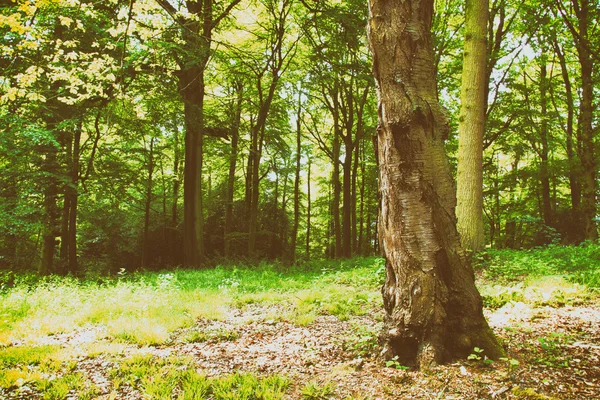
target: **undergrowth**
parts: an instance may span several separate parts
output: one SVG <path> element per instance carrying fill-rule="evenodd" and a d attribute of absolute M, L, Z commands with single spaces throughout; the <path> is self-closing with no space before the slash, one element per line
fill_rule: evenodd
<path fill-rule="evenodd" d="M 219 266 L 213 269 L 195 270 L 178 269 L 167 272 L 143 272 L 130 274 L 122 273 L 118 277 L 85 279 L 50 277 L 34 279 L 29 275 L 20 276 L 10 275 L 11 288 L 4 283 L 0 296 L 0 344 L 7 344 L 16 340 L 26 340 L 51 334 L 67 333 L 90 325 L 104 326 L 110 338 L 143 345 L 155 345 L 167 343 L 174 331 L 192 326 L 198 319 L 223 320 L 231 308 L 241 308 L 250 304 L 285 304 L 286 314 L 276 316 L 303 325 L 310 324 L 317 315 L 332 314 L 343 320 L 353 315 L 360 315 L 380 305 L 378 287 L 382 278 L 381 260 L 376 257 L 341 261 L 318 261 L 292 267 L 262 263 L 256 266 Z M 202 341 L 203 337 L 195 337 L 190 341 Z"/>

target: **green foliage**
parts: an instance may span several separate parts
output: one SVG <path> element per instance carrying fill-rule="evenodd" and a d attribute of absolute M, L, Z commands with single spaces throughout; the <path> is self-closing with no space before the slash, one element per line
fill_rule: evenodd
<path fill-rule="evenodd" d="M 380 330 L 380 326 L 367 326 L 354 323 L 351 331 L 349 334 L 345 334 L 342 342 L 344 349 L 359 357 L 370 357 L 377 354 L 378 342 L 378 335 Z"/>
<path fill-rule="evenodd" d="M 378 291 L 378 269 L 381 262 L 376 257 L 339 262 L 318 261 L 293 267 L 264 263 L 254 268 L 248 265 L 226 266 L 203 270 L 177 270 L 167 273 L 122 273 L 113 278 L 99 278 L 81 279 L 50 277 L 33 280 L 30 275 L 14 275 L 14 286 L 0 294 L 0 313 L 5 316 L 0 323 L 0 341 L 5 343 L 34 334 L 41 335 L 59 332 L 67 332 L 88 324 L 101 324 L 107 327 L 110 336 L 125 341 L 143 345 L 164 343 L 170 340 L 172 332 L 181 328 L 191 327 L 198 318 L 220 319 L 230 305 L 241 306 L 252 303 L 274 304 L 278 303 L 289 304 L 290 319 L 302 325 L 310 324 L 317 315 L 330 314 L 344 320 L 353 315 L 362 315 L 378 307 L 381 301 Z M 234 340 L 237 332 L 195 332 L 189 329 L 188 341 L 219 340 Z"/>
<path fill-rule="evenodd" d="M 172 399 L 174 393 L 179 393 L 177 398 L 183 400 L 199 400 L 203 399 L 226 400 L 242 399 L 247 400 L 276 400 L 283 399 L 290 382 L 287 378 L 277 375 L 261 377 L 248 373 L 239 373 L 219 377 L 209 378 L 197 372 L 191 360 L 177 357 L 162 358 L 146 355 L 141 355 L 128 360 L 118 368 L 112 370 L 110 374 L 113 381 L 120 385 L 126 383 L 142 391 L 145 396 L 154 399 Z"/>
<path fill-rule="evenodd" d="M 496 250 L 488 250 L 478 255 L 474 266 L 476 271 L 481 271 L 487 279 L 504 282 L 511 282 L 528 277 L 535 277 L 559 275 L 564 276 L 570 281 L 582 284 L 592 288 L 599 288 L 598 271 L 600 271 L 600 245 L 593 243 L 585 243 L 579 246 L 564 246 L 556 245 L 525 250 L 512 250 L 508 249 Z"/>
<path fill-rule="evenodd" d="M 308 400 L 326 400 L 333 394 L 334 390 L 334 386 L 331 381 L 321 382 L 315 380 L 311 380 L 305 384 L 301 391 L 302 397 Z"/>
<path fill-rule="evenodd" d="M 385 366 L 389 368 L 392 368 L 400 370 L 407 370 L 409 369 L 407 366 L 403 365 L 399 362 L 399 358 L 398 356 L 394 356 L 392 359 L 388 360 L 385 362 Z"/>

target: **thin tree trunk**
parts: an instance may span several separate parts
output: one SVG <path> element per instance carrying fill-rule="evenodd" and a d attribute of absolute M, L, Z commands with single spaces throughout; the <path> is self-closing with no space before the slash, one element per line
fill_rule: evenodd
<path fill-rule="evenodd" d="M 548 87 L 547 76 L 547 67 L 545 58 L 545 54 L 542 54 L 542 63 L 540 66 L 540 96 L 541 118 L 540 130 L 541 152 L 540 157 L 541 161 L 540 170 L 540 177 L 542 188 L 542 200 L 543 208 L 542 213 L 545 225 L 549 226 L 553 226 L 552 207 L 550 189 L 550 181 L 548 161 L 549 152 L 548 143 L 548 123 L 546 115 L 547 113 L 547 91 Z"/>
<path fill-rule="evenodd" d="M 64 272 L 68 269 L 69 251 L 69 233 L 70 211 L 72 194 L 71 196 L 72 187 L 67 183 L 64 185 L 63 202 L 63 208 L 61 222 L 61 233 L 60 256 L 60 270 Z M 71 173 L 73 160 L 73 137 L 67 132 L 63 132 L 66 164 L 70 175 Z"/>
<path fill-rule="evenodd" d="M 483 315 L 482 300 L 475 286 L 473 272 L 461 247 L 459 235 L 456 229 L 454 188 L 444 147 L 448 124 L 445 114 L 438 102 L 431 31 L 433 0 L 409 1 L 404 3 L 372 0 L 370 4 L 369 36 L 373 57 L 373 71 L 379 87 L 378 163 L 380 167 L 381 210 L 380 241 L 386 261 L 387 278 L 382 290 L 386 314 L 384 332 L 386 355 L 395 356 L 405 365 L 416 365 L 423 369 L 450 359 L 467 357 L 476 345 L 483 349 L 488 357 L 496 359 L 504 353 L 496 340 Z"/>
<path fill-rule="evenodd" d="M 174 133 L 174 143 L 173 176 L 173 194 L 172 213 L 172 217 L 171 224 L 173 228 L 176 228 L 178 224 L 178 203 L 180 183 L 179 175 L 180 161 L 179 136 L 179 132 L 177 128 L 175 128 Z"/>
<path fill-rule="evenodd" d="M 342 257 L 350 258 L 352 254 L 352 205 L 352 189 L 351 185 L 352 165 L 352 153 L 353 149 L 351 132 L 347 132 L 343 139 L 344 143 L 345 155 L 343 165 L 343 196 L 342 219 Z"/>
<path fill-rule="evenodd" d="M 143 267 L 147 267 L 149 262 L 149 231 L 150 215 L 152 200 L 153 181 L 154 163 L 154 143 L 155 139 L 153 136 L 150 141 L 150 145 L 148 154 L 147 175 L 146 193 L 145 210 L 143 237 L 142 266 Z"/>
<path fill-rule="evenodd" d="M 486 72 L 487 53 L 486 46 L 489 5 L 488 0 L 466 0 L 465 41 L 461 93 L 461 108 L 459 122 L 459 138 L 457 184 L 457 205 L 456 209 L 457 225 L 463 247 L 468 250 L 475 251 L 481 250 L 485 244 L 483 214 L 483 138 L 485 127 L 486 107 L 487 103 L 485 98 L 488 84 Z"/>
<path fill-rule="evenodd" d="M 74 274 L 78 272 L 77 245 L 77 217 L 78 207 L 79 185 L 79 169 L 80 153 L 82 126 L 82 121 L 80 120 L 74 134 L 72 166 L 70 175 L 71 175 L 70 205 L 69 214 L 68 241 L 68 263 L 67 272 Z"/>
<path fill-rule="evenodd" d="M 356 140 L 354 146 L 355 148 L 353 157 L 354 157 L 352 169 L 352 199 L 351 197 L 352 205 L 351 211 L 352 221 L 352 254 L 355 254 L 359 252 L 359 228 L 357 210 L 357 181 L 358 169 L 360 161 L 360 140 Z M 359 119 L 363 117 L 359 115 Z M 357 138 L 358 136 L 358 128 L 357 130 Z"/>
<path fill-rule="evenodd" d="M 45 275 L 56 272 L 54 266 L 54 260 L 56 245 L 56 238 L 60 232 L 60 228 L 58 223 L 59 213 L 57 203 L 57 199 L 59 192 L 57 181 L 58 167 L 57 155 L 58 149 L 51 143 L 46 145 L 44 149 L 45 159 L 42 161 L 41 170 L 45 176 L 44 183 L 45 184 L 43 205 L 44 211 L 42 241 L 43 245 L 42 250 L 42 255 L 39 273 Z M 56 124 L 51 124 L 51 130 L 55 128 Z"/>
<path fill-rule="evenodd" d="M 310 251 L 311 229 L 311 162 L 312 160 L 310 156 L 308 157 L 307 176 L 307 217 L 306 240 L 306 259 L 310 261 Z"/>
<path fill-rule="evenodd" d="M 234 197 L 235 177 L 238 149 L 239 131 L 241 119 L 243 96 L 243 85 L 239 81 L 236 88 L 237 98 L 234 109 L 231 130 L 231 152 L 229 162 L 229 171 L 227 183 L 226 203 L 226 207 L 224 227 L 224 257 L 231 257 L 230 238 L 231 229 L 233 222 L 233 209 Z"/>
<path fill-rule="evenodd" d="M 299 90 L 298 97 L 298 104 L 296 126 L 296 166 L 294 188 L 294 218 L 291 241 L 290 255 L 290 259 L 293 264 L 296 260 L 296 250 L 300 213 L 300 180 L 301 158 L 301 113 L 302 109 L 301 104 L 301 93 Z"/>
<path fill-rule="evenodd" d="M 364 141 L 362 141 L 360 148 L 360 154 L 361 156 L 359 160 L 357 160 L 360 164 L 361 175 L 360 190 L 360 201 L 359 224 L 358 244 L 357 249 L 359 255 L 363 255 L 365 251 L 364 246 L 364 222 L 365 188 L 365 148 Z"/>
<path fill-rule="evenodd" d="M 597 188 L 595 151 L 594 153 L 593 106 L 594 91 L 593 76 L 593 61 L 589 50 L 590 42 L 588 37 L 589 15 L 590 7 L 589 0 L 572 0 L 577 18 L 577 22 L 579 29 L 579 37 L 575 40 L 581 71 L 581 86 L 582 94 L 580 107 L 581 141 L 581 148 L 580 157 L 582 168 L 581 190 L 582 192 L 581 211 L 583 218 L 583 226 L 585 234 L 585 239 L 596 240 L 598 236 L 595 220 L 596 214 L 596 194 Z"/>
<path fill-rule="evenodd" d="M 340 161 L 339 163 L 340 151 L 339 132 L 337 128 L 334 128 L 335 131 L 332 151 L 333 157 L 333 170 L 332 175 L 333 189 L 332 212 L 335 243 L 334 252 L 334 258 L 340 258 L 342 255 L 342 236 L 340 220 L 340 199 L 341 195 L 340 190 L 339 173 Z"/>
<path fill-rule="evenodd" d="M 579 168 L 576 153 L 573 146 L 574 132 L 574 101 L 573 92 L 566 60 L 564 54 L 559 45 L 556 39 L 553 41 L 555 52 L 559 59 L 561 67 L 561 73 L 565 89 L 567 110 L 566 132 L 566 143 L 567 157 L 569 164 L 569 170 L 568 175 L 570 187 L 572 214 L 576 216 L 580 207 L 581 193 L 578 178 L 578 170 Z"/>

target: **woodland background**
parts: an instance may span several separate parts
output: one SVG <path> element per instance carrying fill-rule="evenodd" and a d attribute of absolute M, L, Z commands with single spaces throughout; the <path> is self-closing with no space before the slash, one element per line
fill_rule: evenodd
<path fill-rule="evenodd" d="M 372 140 L 377 126 L 377 105 L 366 33 L 367 3 L 353 0 L 323 2 L 258 0 L 211 3 L 208 12 L 199 2 L 35 0 L 3 3 L 0 19 L 1 44 L 0 107 L 0 266 L 13 270 L 37 270 L 43 273 L 115 273 L 121 269 L 154 269 L 177 265 L 193 266 L 240 258 L 291 260 L 377 254 L 378 175 Z M 484 140 L 484 217 L 486 245 L 495 248 L 528 248 L 552 243 L 573 244 L 595 239 L 598 113 L 594 106 L 598 96 L 599 8 L 592 1 L 496 0 L 489 6 L 486 129 Z M 434 30 L 439 97 L 449 114 L 452 127 L 446 147 L 455 171 L 465 9 L 462 1 L 440 0 L 436 2 Z M 187 184 L 195 209 L 193 235 L 184 228 L 184 188 Z M 184 183 L 185 157 L 195 160 L 193 178 Z M 200 101 L 192 92 L 200 82 L 204 96 Z M 184 251 L 186 240 L 195 251 L 191 256 Z M 200 15 L 211 15 L 208 26 Z"/>

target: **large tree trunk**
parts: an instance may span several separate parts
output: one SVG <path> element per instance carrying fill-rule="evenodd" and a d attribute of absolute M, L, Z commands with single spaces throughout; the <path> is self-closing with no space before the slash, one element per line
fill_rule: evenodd
<path fill-rule="evenodd" d="M 430 34 L 434 0 L 409 1 L 402 3 L 383 0 L 370 0 L 369 36 L 373 55 L 373 70 L 379 90 L 378 163 L 380 167 L 381 212 L 379 238 L 386 261 L 387 278 L 382 290 L 386 317 L 383 335 L 387 356 L 398 356 L 400 362 L 425 368 L 456 357 L 466 357 L 476 346 L 484 349 L 489 357 L 496 358 L 503 353 L 483 315 L 482 300 L 475 286 L 473 270 L 466 260 L 456 228 L 454 189 L 443 142 L 449 128 L 445 115 L 437 100 L 433 48 Z"/>
<path fill-rule="evenodd" d="M 485 126 L 486 107 L 487 103 L 485 99 L 488 84 L 486 72 L 487 52 L 486 47 L 488 12 L 488 0 L 466 0 L 466 11 L 465 37 L 461 95 L 461 109 L 459 121 L 459 136 L 457 186 L 457 203 L 456 212 L 458 220 L 457 227 L 460 234 L 462 244 L 465 249 L 475 251 L 481 250 L 485 246 L 483 215 L 483 138 Z"/>

